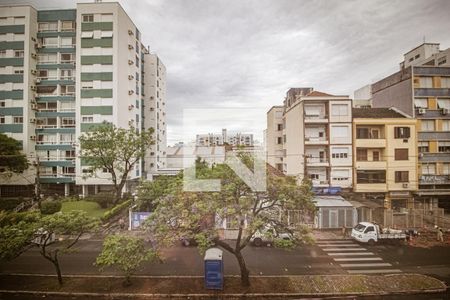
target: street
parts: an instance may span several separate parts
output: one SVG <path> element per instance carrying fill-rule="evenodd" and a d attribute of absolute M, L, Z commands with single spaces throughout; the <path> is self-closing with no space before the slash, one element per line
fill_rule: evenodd
<path fill-rule="evenodd" d="M 316 245 L 299 247 L 293 250 L 288 250 L 265 247 L 258 248 L 250 246 L 245 249 L 244 253 L 247 265 L 253 275 L 295 275 L 318 274 L 354 274 L 417 273 L 430 275 L 445 281 L 450 285 L 450 252 L 448 248 L 442 247 L 434 247 L 430 249 L 396 245 L 379 245 L 371 246 L 359 244 L 350 240 L 320 240 Z M 196 247 L 183 247 L 181 245 L 165 250 L 163 254 L 164 263 L 145 263 L 137 274 L 158 276 L 171 275 L 203 275 L 203 266 L 202 259 Z M 85 240 L 78 243 L 78 251 L 61 255 L 61 267 L 63 274 L 86 274 L 97 275 L 101 274 L 93 263 L 101 248 L 101 241 Z M 53 266 L 48 261 L 41 257 L 37 249 L 32 249 L 14 260 L 0 265 L 0 273 L 33 274 L 54 274 Z M 225 275 L 239 275 L 239 269 L 234 257 L 224 250 Z M 115 270 L 107 269 L 102 273 L 107 275 L 118 274 Z"/>

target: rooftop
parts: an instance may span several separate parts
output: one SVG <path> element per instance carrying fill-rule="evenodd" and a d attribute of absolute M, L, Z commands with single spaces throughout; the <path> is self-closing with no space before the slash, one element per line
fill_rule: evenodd
<path fill-rule="evenodd" d="M 406 118 L 406 116 L 401 113 L 397 110 L 392 108 L 352 108 L 352 112 L 353 118 Z"/>

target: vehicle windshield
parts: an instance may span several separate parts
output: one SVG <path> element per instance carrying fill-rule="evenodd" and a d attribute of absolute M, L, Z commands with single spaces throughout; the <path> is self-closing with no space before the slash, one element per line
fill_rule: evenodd
<path fill-rule="evenodd" d="M 357 224 L 354 228 L 355 230 L 359 232 L 363 232 L 366 227 L 366 226 L 361 224 Z"/>

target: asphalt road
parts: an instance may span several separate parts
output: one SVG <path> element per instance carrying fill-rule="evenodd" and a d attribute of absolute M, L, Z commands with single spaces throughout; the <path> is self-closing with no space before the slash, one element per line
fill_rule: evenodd
<path fill-rule="evenodd" d="M 287 250 L 264 247 L 259 248 L 250 246 L 243 251 L 248 267 L 253 275 L 295 275 L 318 274 L 344 274 L 366 270 L 368 272 L 374 269 L 371 264 L 378 266 L 388 273 L 392 271 L 410 273 L 418 273 L 431 275 L 445 281 L 450 285 L 450 252 L 448 247 L 436 247 L 428 249 L 396 245 L 377 245 L 373 246 L 359 245 L 350 241 L 341 241 L 344 248 L 338 246 L 332 240 L 312 246 L 305 246 L 292 250 Z M 144 275 L 203 275 L 203 260 L 198 251 L 195 247 L 188 247 L 176 246 L 164 251 L 164 263 L 146 263 L 138 273 Z M 106 270 L 102 273 L 93 265 L 101 247 L 101 241 L 84 240 L 78 243 L 77 252 L 62 254 L 60 263 L 63 274 L 117 274 L 113 269 Z M 12 261 L 0 265 L 0 273 L 37 274 L 54 274 L 53 265 L 41 257 L 37 249 L 32 249 Z M 224 250 L 225 275 L 239 275 L 239 269 L 234 257 Z M 345 247 L 353 251 L 341 253 Z M 359 266 L 355 268 L 348 267 L 355 263 Z"/>

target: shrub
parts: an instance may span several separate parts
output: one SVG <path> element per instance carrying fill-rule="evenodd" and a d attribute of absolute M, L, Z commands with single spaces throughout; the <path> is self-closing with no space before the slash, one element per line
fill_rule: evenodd
<path fill-rule="evenodd" d="M 0 201 L 0 211 L 2 210 L 11 211 L 21 203 L 25 201 L 27 201 L 21 197 L 17 197 L 19 198 L 1 198 Z"/>
<path fill-rule="evenodd" d="M 41 213 L 45 215 L 48 215 L 53 214 L 61 210 L 62 206 L 62 203 L 59 201 L 45 201 L 41 203 Z"/>
<path fill-rule="evenodd" d="M 294 248 L 296 244 L 295 243 L 293 240 L 287 239 L 275 239 L 274 242 L 274 246 L 277 248 L 282 248 L 289 249 Z"/>
<path fill-rule="evenodd" d="M 31 223 L 35 222 L 39 219 L 40 215 L 38 211 L 33 211 L 31 212 L 27 211 L 25 212 L 0 212 L 0 227 L 8 226 L 20 223 L 21 222 Z"/>
<path fill-rule="evenodd" d="M 86 199 L 86 200 L 91 201 L 98 203 L 101 208 L 107 208 L 114 198 L 114 195 L 110 193 L 102 192 L 94 195 L 93 195 Z"/>
<path fill-rule="evenodd" d="M 127 208 L 131 205 L 132 199 L 128 200 L 115 206 L 109 210 L 105 212 L 101 219 L 104 222 L 108 221 L 108 220 L 117 215 L 122 211 Z"/>

